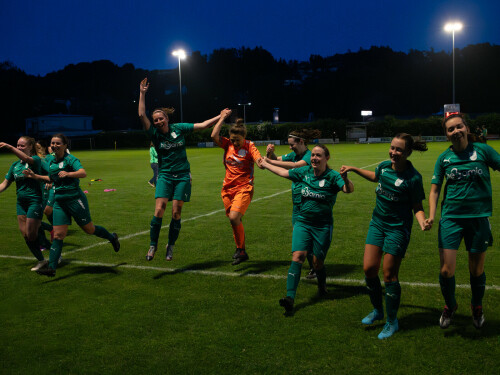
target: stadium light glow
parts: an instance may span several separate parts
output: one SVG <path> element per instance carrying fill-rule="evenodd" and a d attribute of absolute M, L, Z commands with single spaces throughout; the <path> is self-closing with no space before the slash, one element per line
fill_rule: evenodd
<path fill-rule="evenodd" d="M 250 103 L 238 103 L 238 106 L 243 106 L 244 108 L 244 124 L 246 124 L 246 106 L 250 106 L 253 104 L 249 102 Z"/>

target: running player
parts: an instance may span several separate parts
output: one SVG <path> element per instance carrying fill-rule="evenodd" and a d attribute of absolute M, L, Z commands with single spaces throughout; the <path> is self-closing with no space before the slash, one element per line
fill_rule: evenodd
<path fill-rule="evenodd" d="M 19 229 L 29 249 L 38 261 L 38 263 L 30 271 L 37 271 L 46 266 L 47 262 L 44 257 L 40 249 L 40 245 L 38 239 L 38 232 L 43 215 L 42 200 L 42 193 L 39 183 L 25 177 L 23 173 L 26 169 L 30 168 L 40 173 L 41 169 L 41 159 L 35 153 L 35 141 L 32 137 L 23 136 L 19 138 L 16 147 L 0 141 L 0 148 L 6 149 L 11 152 L 20 159 L 13 163 L 0 186 L 0 193 L 6 190 L 14 181 L 16 182 L 17 208 L 17 216 Z"/>
<path fill-rule="evenodd" d="M 437 158 L 429 198 L 429 225 L 433 224 L 436 214 L 436 210 L 443 181 L 446 177 L 445 191 L 441 209 L 441 217 L 439 222 L 438 241 L 440 260 L 440 271 L 439 280 L 443 297 L 446 304 L 439 320 L 440 327 L 445 329 L 449 326 L 458 306 L 455 297 L 455 274 L 457 251 L 463 238 L 468 254 L 471 291 L 472 292 L 471 305 L 474 328 L 480 329 L 484 323 L 482 300 L 484 295 L 486 277 L 484 272 L 485 252 L 493 241 L 489 219 L 492 213 L 492 193 L 489 168 L 500 171 L 500 154 L 490 146 L 477 142 L 474 135 L 470 131 L 462 114 L 453 114 L 443 120 L 443 128 L 452 145 Z"/>
<path fill-rule="evenodd" d="M 63 241 L 67 234 L 68 230 L 68 226 L 72 221 L 72 216 L 86 234 L 94 235 L 109 240 L 113 247 L 115 252 L 119 252 L 120 244 L 116 233 L 110 233 L 103 227 L 93 224 L 91 217 L 87 198 L 79 186 L 79 178 L 86 178 L 86 172 L 77 158 L 71 155 L 66 152 L 69 140 L 64 134 L 57 134 L 52 137 L 51 144 L 55 157 L 49 161 L 49 176 L 42 176 L 29 169 L 22 172 L 27 176 L 39 180 L 53 183 L 54 187 L 54 195 L 55 199 L 53 209 L 54 238 L 51 248 L 48 266 L 37 270 L 38 274 L 49 276 L 55 276 L 58 262 L 62 252 L 63 245 Z"/>
<path fill-rule="evenodd" d="M 318 280 L 318 290 L 321 297 L 327 293 L 326 284 L 326 271 L 323 264 L 331 243 L 333 227 L 333 221 L 332 210 L 336 200 L 338 192 L 351 193 L 354 189 L 352 182 L 347 178 L 347 173 L 340 174 L 330 169 L 327 163 L 330 157 L 328 148 L 323 145 L 317 145 L 311 151 L 311 165 L 289 170 L 270 164 L 267 160 L 262 161 L 262 166 L 281 177 L 287 178 L 293 181 L 302 182 L 301 194 L 302 200 L 301 208 L 293 228 L 292 247 L 292 259 L 287 278 L 287 295 L 278 301 L 288 315 L 292 313 L 297 287 L 300 280 L 301 268 L 308 252 L 313 252 L 313 264 Z"/>
<path fill-rule="evenodd" d="M 221 112 L 221 117 L 213 129 L 211 136 L 213 141 L 220 147 L 224 149 L 223 163 L 226 171 L 221 194 L 225 209 L 231 225 L 236 248 L 233 258 L 232 265 L 236 265 L 249 259 L 245 245 L 245 234 L 242 222 L 242 218 L 248 208 L 253 196 L 254 188 L 254 162 L 261 164 L 262 158 L 254 143 L 245 139 L 247 131 L 242 119 L 238 119 L 236 123 L 231 126 L 229 130 L 229 138 L 221 137 L 219 133 L 223 122 L 231 113 L 230 109 Z"/>
<path fill-rule="evenodd" d="M 155 193 L 155 212 L 150 224 L 150 245 L 146 257 L 148 261 L 152 260 L 157 250 L 159 236 L 163 217 L 168 201 L 172 200 L 172 217 L 169 228 L 168 243 L 166 247 L 166 260 L 172 260 L 174 247 L 181 228 L 181 213 L 184 202 L 189 202 L 191 193 L 191 182 L 190 165 L 187 159 L 184 135 L 196 130 L 200 130 L 211 126 L 219 119 L 220 115 L 200 123 L 185 123 L 169 124 L 169 116 L 174 113 L 174 108 L 163 108 L 155 109 L 152 114 L 153 126 L 147 116 L 146 111 L 145 97 L 149 87 L 149 83 L 145 77 L 140 84 L 140 95 L 138 109 L 138 113 L 141 123 L 150 137 L 158 154 L 159 170 Z"/>
<path fill-rule="evenodd" d="M 378 336 L 379 339 L 385 339 L 393 335 L 399 328 L 397 317 L 400 302 L 401 290 L 398 274 L 401 262 L 405 255 L 409 243 L 414 214 L 422 230 L 427 230 L 422 202 L 425 198 L 421 175 L 407 158 L 411 155 L 413 150 L 426 151 L 427 147 L 425 142 L 415 141 L 410 134 L 400 133 L 393 138 L 390 146 L 389 153 L 390 160 L 384 161 L 378 165 L 374 172 L 350 166 L 342 166 L 339 172 L 344 173 L 352 171 L 369 181 L 377 183 L 376 194 L 376 203 L 369 226 L 365 247 L 363 265 L 367 287 L 369 292 L 370 300 L 374 308 L 362 321 L 363 324 L 372 324 L 376 321 L 384 318 L 381 283 L 378 275 L 381 263 L 383 258 L 383 275 L 385 287 L 385 296 L 387 319 L 385 326 Z"/>
<path fill-rule="evenodd" d="M 289 135 L 287 141 L 291 152 L 282 156 L 277 157 L 274 152 L 274 144 L 269 144 L 266 150 L 266 154 L 269 163 L 287 169 L 291 169 L 310 165 L 311 153 L 307 147 L 308 141 L 321 137 L 321 132 L 318 130 L 303 129 L 302 131 L 292 131 Z M 294 225 L 298 214 L 300 210 L 301 200 L 301 183 L 297 182 L 292 182 L 292 201 L 293 205 L 292 216 L 292 225 Z M 313 280 L 316 276 L 313 266 L 312 257 L 312 253 L 308 253 L 307 258 L 310 270 L 306 277 Z"/>
<path fill-rule="evenodd" d="M 50 249 L 51 243 L 46 239 L 45 235 L 45 231 L 52 232 L 53 234 L 52 217 L 48 215 L 46 216 L 49 220 L 50 224 L 42 221 L 38 232 L 38 236 L 41 250 Z M 48 164 L 53 155 L 47 155 L 45 143 L 42 141 L 36 141 L 35 146 L 36 151 L 36 155 L 41 158 L 41 164 L 42 174 L 48 175 Z M 42 194 L 42 206 L 45 212 L 46 205 L 50 195 L 51 190 L 51 184 L 48 184 L 43 181 L 40 182 Z"/>

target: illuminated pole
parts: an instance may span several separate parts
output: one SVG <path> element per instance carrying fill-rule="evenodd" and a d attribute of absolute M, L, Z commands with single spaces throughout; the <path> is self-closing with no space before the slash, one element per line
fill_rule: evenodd
<path fill-rule="evenodd" d="M 452 104 L 455 104 L 455 31 L 460 31 L 463 27 L 461 23 L 457 22 L 453 22 L 455 23 L 448 23 L 444 26 L 444 30 L 447 32 L 451 32 L 452 34 L 452 61 L 453 69 L 452 67 L 453 73 L 452 72 L 453 77 L 452 81 L 453 83 L 453 100 Z"/>
<path fill-rule="evenodd" d="M 181 73 L 181 59 L 185 59 L 186 58 L 186 54 L 184 50 L 180 49 L 172 51 L 172 55 L 177 57 L 178 58 L 179 76 L 179 80 L 180 100 L 180 104 L 181 124 L 183 121 L 183 116 L 182 97 L 182 92 Z"/>
<path fill-rule="evenodd" d="M 238 106 L 243 106 L 244 108 L 244 124 L 246 124 L 246 106 L 249 106 L 253 104 L 251 103 L 238 103 Z"/>

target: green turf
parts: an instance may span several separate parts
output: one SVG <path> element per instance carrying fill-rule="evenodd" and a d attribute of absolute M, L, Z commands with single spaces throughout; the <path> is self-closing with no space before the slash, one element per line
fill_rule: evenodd
<path fill-rule="evenodd" d="M 412 240 L 400 271 L 402 286 L 402 305 L 399 312 L 400 332 L 384 342 L 377 339 L 383 323 L 364 328 L 359 321 L 372 308 L 363 286 L 362 260 L 365 237 L 375 200 L 375 184 L 351 174 L 356 189 L 352 195 L 339 194 L 334 211 L 335 219 L 333 241 L 326 262 L 330 294 L 324 301 L 316 298 L 316 283 L 302 280 L 297 291 L 296 314 L 286 318 L 277 302 L 285 293 L 286 275 L 290 261 L 291 231 L 291 203 L 290 182 L 266 171 L 256 170 L 254 200 L 244 218 L 250 260 L 235 267 L 230 265 L 234 244 L 229 223 L 224 214 L 220 193 L 224 172 L 221 149 L 188 149 L 193 178 L 192 201 L 184 205 L 182 229 L 171 263 L 164 260 L 168 228 L 163 229 L 160 236 L 160 249 L 152 263 L 145 260 L 149 239 L 149 226 L 154 206 L 154 190 L 147 183 L 152 174 L 147 150 L 73 152 L 81 161 L 89 176 L 80 182 L 88 197 L 94 222 L 120 234 L 122 247 L 118 255 L 100 239 L 86 235 L 75 225 L 71 226 L 63 251 L 64 262 L 52 280 L 28 271 L 34 262 L 19 233 L 15 213 L 15 185 L 0 195 L 1 238 L 0 311 L 0 373 L 10 374 L 45 373 L 78 374 L 327 374 L 386 373 L 401 374 L 489 374 L 498 371 L 500 352 L 500 260 L 498 253 L 500 238 L 500 173 L 492 173 L 494 215 L 491 220 L 495 242 L 486 259 L 487 289 L 484 303 L 486 322 L 481 332 L 473 329 L 469 309 L 470 294 L 466 252 L 461 248 L 457 263 L 457 299 L 460 307 L 455 321 L 449 329 L 441 330 L 437 323 L 444 302 L 437 284 L 439 261 L 437 251 L 437 226 L 430 232 L 420 232 L 415 225 Z M 333 155 L 329 166 L 338 170 L 343 163 L 374 169 L 376 164 L 388 157 L 388 144 L 330 146 Z M 410 158 L 424 178 L 424 188 L 428 195 L 435 159 L 449 144 L 433 142 L 426 153 L 414 153 Z M 0 173 L 6 173 L 15 156 L 3 153 L 0 157 Z M 288 149 L 281 145 L 275 152 L 282 155 Z M 500 152 L 500 140 L 489 143 Z M 104 193 L 106 188 L 116 188 L 115 192 Z M 162 225 L 168 225 L 170 220 L 167 214 Z M 97 177 L 104 181 L 88 183 Z"/>

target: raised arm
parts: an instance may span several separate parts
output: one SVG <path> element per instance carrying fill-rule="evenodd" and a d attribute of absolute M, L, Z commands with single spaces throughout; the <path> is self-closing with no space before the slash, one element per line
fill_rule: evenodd
<path fill-rule="evenodd" d="M 224 110 L 219 114 L 219 115 L 200 123 L 195 123 L 194 126 L 194 130 L 201 130 L 207 128 L 211 126 L 217 121 L 221 118 L 221 115 Z M 226 108 L 225 110 L 231 111 L 230 110 Z"/>
<path fill-rule="evenodd" d="M 85 169 L 81 168 L 79 169 L 71 172 L 65 171 L 60 171 L 58 174 L 59 178 L 68 178 L 66 177 L 73 178 L 85 178 L 87 175 Z"/>
<path fill-rule="evenodd" d="M 6 179 L 4 179 L 4 180 L 0 185 L 0 193 L 4 191 L 11 185 L 11 181 L 10 181 Z"/>
<path fill-rule="evenodd" d="M 280 156 L 277 160 L 269 159 L 269 157 L 267 161 L 272 165 L 287 169 L 290 169 L 302 167 L 307 165 L 306 161 L 302 160 L 296 162 L 290 161 L 282 161 Z"/>
<path fill-rule="evenodd" d="M 34 159 L 30 156 L 29 156 L 15 147 L 9 144 L 4 142 L 0 142 L 0 148 L 3 148 L 8 150 L 18 157 L 22 162 L 30 164 L 30 165 L 34 163 Z"/>
<path fill-rule="evenodd" d="M 352 171 L 364 178 L 372 182 L 377 182 L 378 180 L 376 176 L 374 171 L 370 171 L 363 169 L 351 166 L 347 166 L 343 165 L 340 169 L 340 173 L 343 174 Z"/>
<path fill-rule="evenodd" d="M 434 222 L 437 206 L 441 189 L 441 185 L 433 184 L 431 184 L 431 190 L 429 194 L 429 217 L 426 221 L 426 225 L 430 230 Z"/>
<path fill-rule="evenodd" d="M 263 168 L 267 169 L 273 173 L 281 177 L 290 179 L 289 172 L 288 170 L 271 164 L 265 159 L 262 159 L 260 165 Z"/>
<path fill-rule="evenodd" d="M 149 130 L 151 123 L 148 118 L 146 114 L 145 96 L 147 91 L 149 87 L 149 83 L 145 77 L 141 82 L 140 85 L 140 94 L 138 108 L 138 115 L 141 122 L 145 130 Z"/>
<path fill-rule="evenodd" d="M 220 130 L 225 119 L 230 116 L 231 112 L 232 111 L 226 108 L 227 109 L 222 110 L 219 116 L 219 118 L 217 122 L 212 131 L 211 136 L 212 140 L 219 146 L 221 146 L 220 141 Z"/>
<path fill-rule="evenodd" d="M 266 150 L 266 157 L 271 160 L 282 160 L 281 156 L 279 157 L 276 156 L 274 150 L 275 152 L 275 145 L 273 144 L 268 144 Z"/>

